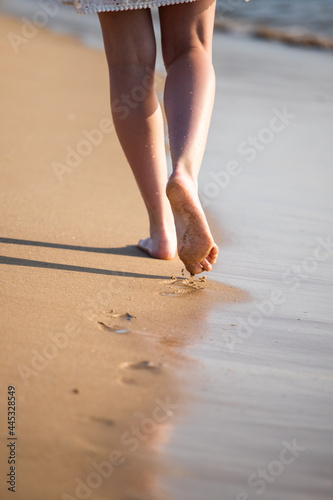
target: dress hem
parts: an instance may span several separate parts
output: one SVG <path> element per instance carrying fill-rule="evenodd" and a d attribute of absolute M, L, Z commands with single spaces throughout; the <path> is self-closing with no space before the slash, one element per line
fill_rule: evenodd
<path fill-rule="evenodd" d="M 144 1 L 136 2 L 132 4 L 122 5 L 121 4 L 98 6 L 86 6 L 84 7 L 77 5 L 81 2 L 75 2 L 75 0 L 62 0 L 62 4 L 70 6 L 74 6 L 78 14 L 93 13 L 106 12 L 119 11 L 134 10 L 148 8 L 156 7 L 160 7 L 177 4 L 184 3 L 188 3 L 193 2 L 198 0 L 148 0 Z"/>

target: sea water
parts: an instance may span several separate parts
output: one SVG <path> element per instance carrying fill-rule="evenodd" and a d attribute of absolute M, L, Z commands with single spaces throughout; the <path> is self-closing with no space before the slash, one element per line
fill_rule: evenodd
<path fill-rule="evenodd" d="M 244 33 L 253 34 L 253 28 L 266 28 L 266 33 L 269 38 L 270 29 L 277 28 L 292 38 L 294 36 L 297 43 L 299 33 L 318 36 L 325 40 L 333 41 L 333 0 L 251 0 L 247 3 L 243 0 L 217 0 L 217 19 L 225 21 L 224 26 L 233 31 L 240 31 Z M 93 46 L 102 46 L 97 15 L 75 16 L 73 8 L 62 6 L 57 15 L 49 18 L 47 25 L 52 28 L 79 36 L 87 43 Z M 0 11 L 14 14 L 18 16 L 32 16 L 41 9 L 41 4 L 48 2 L 45 0 L 0 0 Z M 59 0 L 48 0 L 50 4 L 59 5 Z"/>

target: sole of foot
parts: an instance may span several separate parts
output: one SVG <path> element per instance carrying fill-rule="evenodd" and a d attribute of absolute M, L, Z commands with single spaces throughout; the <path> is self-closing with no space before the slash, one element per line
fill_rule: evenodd
<path fill-rule="evenodd" d="M 187 180 L 184 176 L 172 174 L 167 184 L 166 193 L 170 202 L 174 217 L 177 236 L 178 255 L 183 262 L 186 268 L 192 275 L 211 270 L 213 265 L 216 261 L 218 254 L 218 248 L 213 239 L 194 184 L 191 180 Z"/>

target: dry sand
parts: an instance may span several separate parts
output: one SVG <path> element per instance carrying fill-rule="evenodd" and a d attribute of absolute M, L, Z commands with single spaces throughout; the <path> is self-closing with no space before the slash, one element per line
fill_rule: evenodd
<path fill-rule="evenodd" d="M 204 322 L 213 304 L 243 301 L 248 297 L 241 290 L 210 281 L 193 285 L 170 279 L 172 275 L 182 278 L 180 261 L 166 262 L 151 259 L 136 248 L 136 241 L 147 234 L 147 219 L 142 201 L 114 133 L 110 120 L 106 63 L 102 52 L 84 48 L 70 38 L 41 31 L 16 54 L 5 35 L 0 42 L 2 58 L 1 93 L 4 104 L 0 128 L 1 142 L 1 257 L 0 262 L 2 301 L 1 328 L 2 336 L 1 365 L 1 499 L 14 498 L 2 479 L 8 473 L 7 386 L 14 386 L 16 401 L 16 500 L 50 500 L 62 498 L 127 499 L 164 498 L 157 483 L 162 464 L 158 454 L 172 430 L 181 399 L 184 412 L 189 375 L 197 366 L 178 349 L 204 333 Z M 21 31 L 21 22 L 8 18 L 1 18 L 5 33 Z M 90 484 L 92 490 L 75 490 L 80 481 Z M 105 477 L 96 464 L 107 460 L 104 470 Z M 88 134 L 97 129 L 103 130 L 93 137 Z M 138 426 L 140 435 L 134 438 Z"/>

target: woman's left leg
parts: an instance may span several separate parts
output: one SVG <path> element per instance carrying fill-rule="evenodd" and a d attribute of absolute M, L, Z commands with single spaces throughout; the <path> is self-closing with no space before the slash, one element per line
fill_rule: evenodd
<path fill-rule="evenodd" d="M 154 257 L 165 259 L 175 258 L 177 246 L 174 221 L 170 205 L 166 195 L 167 171 L 164 137 L 163 117 L 154 87 L 154 75 L 156 52 L 156 45 L 150 10 L 145 8 L 139 10 L 100 13 L 99 17 L 102 30 L 110 77 L 111 109 L 116 132 L 140 190 L 148 212 L 150 224 L 150 237 L 139 241 L 139 247 Z"/>

